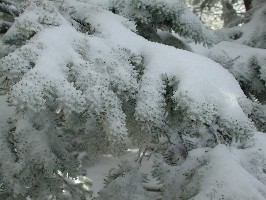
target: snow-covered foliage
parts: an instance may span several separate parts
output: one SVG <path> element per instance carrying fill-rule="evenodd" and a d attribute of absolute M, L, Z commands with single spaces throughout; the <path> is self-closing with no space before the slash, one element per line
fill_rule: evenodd
<path fill-rule="evenodd" d="M 18 16 L 20 12 L 14 1 L 4 0 L 0 0 L 0 11 L 14 16 Z"/>
<path fill-rule="evenodd" d="M 257 2 L 251 10 L 246 13 L 244 18 L 236 20 L 234 24 L 233 22 L 231 28 L 225 28 L 215 31 L 221 41 L 221 42 L 203 53 L 206 56 L 217 62 L 230 71 L 239 82 L 246 95 L 257 99 L 261 102 L 265 102 L 266 98 L 265 94 L 266 86 L 265 82 L 266 78 L 265 72 L 266 68 L 266 55 L 265 51 L 266 37 L 266 26 L 265 22 L 266 16 L 266 4 Z"/>
<path fill-rule="evenodd" d="M 193 50 L 198 53 L 208 57 L 219 63 L 231 73 L 239 82 L 242 89 L 247 96 L 254 101 L 252 110 L 249 115 L 261 131 L 265 131 L 264 122 L 266 116 L 265 113 L 265 106 L 255 102 L 258 101 L 265 104 L 266 98 L 265 94 L 266 90 L 266 78 L 265 74 L 266 66 L 266 40 L 265 42 L 266 34 L 266 26 L 265 22 L 266 16 L 266 6 L 264 1 L 252 1 L 253 8 L 246 13 L 243 18 L 233 21 L 230 28 L 224 28 L 215 32 L 220 38 L 221 42 L 212 48 L 203 50 L 198 48 L 198 46 L 194 46 Z"/>
<path fill-rule="evenodd" d="M 255 173 L 251 167 L 247 173 L 243 168 L 231 155 L 228 146 L 237 151 L 254 145 L 253 136 L 261 119 L 254 111 L 256 104 L 246 97 L 239 84 L 231 74 L 219 64 L 208 58 L 186 51 L 156 42 L 147 36 L 147 31 L 157 34 L 159 29 L 171 34 L 173 30 L 197 43 L 212 45 L 220 36 L 216 36 L 201 23 L 180 1 L 144 0 L 133 1 L 129 0 L 78 1 L 74 0 L 55 1 L 43 0 L 28 0 L 20 6 L 21 13 L 3 37 L 4 44 L 17 47 L 0 60 L 0 76 L 1 86 L 9 98 L 9 103 L 15 107 L 15 112 L 6 123 L 1 124 L 0 141 L 0 182 L 1 186 L 0 197 L 7 198 L 24 199 L 28 196 L 32 199 L 84 199 L 87 191 L 73 179 L 79 175 L 82 159 L 86 158 L 91 161 L 100 154 L 109 153 L 118 155 L 126 149 L 128 141 L 132 141 L 144 151 L 136 163 L 122 163 L 120 168 L 110 172 L 104 189 L 100 192 L 99 199 L 150 199 L 143 184 L 148 181 L 147 176 L 139 171 L 143 156 L 149 151 L 158 154 L 154 168 L 154 174 L 162 183 L 162 188 L 158 190 L 163 199 L 190 198 L 206 200 L 206 194 L 215 197 L 241 199 L 246 191 L 243 181 L 236 187 L 243 192 L 237 195 L 234 190 L 228 190 L 226 184 L 236 184 L 226 177 L 217 177 L 216 172 L 225 173 L 229 170 L 223 165 L 224 159 L 229 160 L 235 170 L 241 168 L 236 177 L 247 174 L 253 179 L 255 186 L 249 185 L 260 194 L 250 193 L 250 198 L 265 197 L 265 185 L 257 180 L 263 177 L 261 173 Z M 256 57 L 258 63 L 265 58 L 262 52 L 251 57 Z M 263 116 L 259 102 L 256 111 Z M 262 163 L 247 166 L 262 166 L 263 160 L 254 159 Z M 175 192 L 179 186 L 187 191 Z M 255 123 L 248 117 L 257 116 Z M 201 174 L 193 173 L 198 167 Z M 213 185 L 216 178 L 219 184 Z M 210 167 L 210 175 L 206 177 Z M 263 75 L 265 70 L 261 67 Z M 193 191 L 188 193 L 192 187 Z"/>
<path fill-rule="evenodd" d="M 265 3 L 258 3 L 254 5 L 254 6 L 251 10 L 247 12 L 243 18 L 239 19 L 238 19 L 233 23 L 232 24 L 233 28 L 225 28 L 217 31 L 221 38 L 221 40 L 233 41 L 236 43 L 242 44 L 253 47 L 266 49 L 266 19 L 265 21 L 266 15 L 266 7 Z"/>
<path fill-rule="evenodd" d="M 148 1 L 150 0 L 139 0 L 135 1 L 131 0 L 113 0 L 111 6 L 112 10 L 116 13 L 118 13 L 136 22 L 138 26 L 151 26 L 157 28 L 165 29 L 169 31 L 172 30 L 179 33 L 181 36 L 188 37 L 192 38 L 196 43 L 202 43 L 209 45 L 213 43 L 215 39 L 211 32 L 209 31 L 203 26 L 201 21 L 188 9 L 187 9 L 182 1 L 162 0 Z"/>
<path fill-rule="evenodd" d="M 246 150 L 240 150 L 233 148 L 229 148 L 223 145 L 218 145 L 214 148 L 200 148 L 190 151 L 185 161 L 181 164 L 177 166 L 171 166 L 163 162 L 156 162 L 155 168 L 153 172 L 156 177 L 162 182 L 162 199 L 167 199 L 171 200 L 178 199 L 189 199 L 193 200 L 216 199 L 234 200 L 253 199 L 266 199 L 266 189 L 265 180 L 266 176 L 264 172 L 265 162 L 265 146 L 263 142 L 257 141 L 262 139 L 265 143 L 265 137 L 264 133 L 256 133 L 256 147 L 250 148 Z"/>
<path fill-rule="evenodd" d="M 115 168 L 111 169 L 105 181 L 106 186 L 104 190 L 100 192 L 100 194 L 98 198 L 95 199 L 99 200 L 112 199 L 123 200 L 125 199 L 132 200 L 136 199 L 141 200 L 145 200 L 145 194 L 146 192 L 142 184 L 146 182 L 146 175 L 139 172 L 138 166 L 137 163 L 130 163 L 126 161 L 119 164 L 118 168 Z"/>
<path fill-rule="evenodd" d="M 266 80 L 266 55 L 264 49 L 252 48 L 244 45 L 234 44 L 227 42 L 221 42 L 212 49 L 211 49 L 209 57 L 215 61 L 219 63 L 231 72 L 234 76 L 247 91 L 251 91 L 259 100 L 266 101 L 266 84 L 265 86 Z"/>

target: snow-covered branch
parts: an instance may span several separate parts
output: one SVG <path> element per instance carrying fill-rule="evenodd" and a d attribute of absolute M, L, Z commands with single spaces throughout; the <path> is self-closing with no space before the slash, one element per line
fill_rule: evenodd
<path fill-rule="evenodd" d="M 52 196 L 57 199 L 63 199 L 67 191 L 70 199 L 81 200 L 78 196 L 84 192 L 79 182 L 74 188 L 75 178 L 79 175 L 80 157 L 93 158 L 100 154 L 122 154 L 133 142 L 142 153 L 136 162 L 126 161 L 110 171 L 105 181 L 105 187 L 99 194 L 99 200 L 148 200 L 147 193 L 160 194 L 163 199 L 208 199 L 208 197 L 242 200 L 248 195 L 248 199 L 266 199 L 266 179 L 263 166 L 265 162 L 263 152 L 256 157 L 251 154 L 252 161 L 242 159 L 248 163 L 260 161 L 258 170 L 253 164 L 242 163 L 235 157 L 253 144 L 253 138 L 258 126 L 264 127 L 264 107 L 258 105 L 255 110 L 253 102 L 246 97 L 239 84 L 232 74 L 239 74 L 238 66 L 245 70 L 244 64 L 248 59 L 254 68 L 250 73 L 240 74 L 239 80 L 252 80 L 255 86 L 264 86 L 266 71 L 262 66 L 265 62 L 264 50 L 254 51 L 241 45 L 231 49 L 227 47 L 228 43 L 221 43 L 208 52 L 209 58 L 172 47 L 174 40 L 169 41 L 172 46 L 152 41 L 144 37 L 150 29 L 144 28 L 142 34 L 137 31 L 140 26 L 151 25 L 151 33 L 168 40 L 172 30 L 179 32 L 178 38 L 186 37 L 211 46 L 216 40 L 216 36 L 179 1 L 173 0 L 97 0 L 90 1 L 69 0 L 59 1 L 44 0 L 30 2 L 23 7 L 23 13 L 16 17 L 12 26 L 3 37 L 3 43 L 16 46 L 8 55 L 0 59 L 0 82 L 7 84 L 4 88 L 16 110 L 12 116 L 12 125 L 0 124 L 0 180 L 3 184 L 3 192 L 16 196 L 29 197 L 34 200 L 39 199 L 47 199 Z M 13 16 L 17 15 L 12 4 L 5 0 L 0 0 L 3 10 Z M 147 173 L 140 170 L 146 161 L 151 163 Z M 256 19 L 262 19 L 264 10 L 260 10 Z M 257 176 L 249 173 L 257 173 L 264 181 L 257 181 Z M 249 195 L 246 188 L 252 188 L 255 192 Z M 237 185 L 240 193 L 230 189 Z M 145 152 L 151 153 L 150 160 L 145 156 Z M 223 69 L 222 63 L 233 70 Z M 232 177 L 236 177 L 241 183 L 234 182 Z M 243 181 L 243 177 L 250 177 L 248 181 Z M 257 119 L 254 124 L 251 118 Z M 243 166 L 251 167 L 244 170 Z M 222 176 L 217 177 L 217 171 Z M 251 37 L 247 34 L 244 39 Z M 150 185 L 154 183 L 162 186 Z M 259 78 L 264 80 L 258 83 Z M 156 160 L 152 160 L 153 154 Z M 231 173 L 231 165 L 234 169 Z"/>
<path fill-rule="evenodd" d="M 20 12 L 16 5 L 10 1 L 6 0 L 0 0 L 0 12 L 1 12 L 14 16 L 18 16 Z"/>
<path fill-rule="evenodd" d="M 6 33 L 9 28 L 11 27 L 12 23 L 10 22 L 5 21 L 1 20 L 0 21 L 0 34 Z"/>

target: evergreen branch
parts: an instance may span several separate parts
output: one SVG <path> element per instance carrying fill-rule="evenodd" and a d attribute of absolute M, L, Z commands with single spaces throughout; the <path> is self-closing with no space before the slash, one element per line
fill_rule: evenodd
<path fill-rule="evenodd" d="M 11 22 L 7 22 L 7 21 L 0 20 L 0 34 L 2 34 L 6 33 L 11 26 L 13 24 Z"/>
<path fill-rule="evenodd" d="M 11 2 L 7 0 L 0 0 L 0 12 L 2 12 L 12 16 L 18 16 L 20 12 L 19 11 L 19 10 L 16 5 L 15 5 Z"/>

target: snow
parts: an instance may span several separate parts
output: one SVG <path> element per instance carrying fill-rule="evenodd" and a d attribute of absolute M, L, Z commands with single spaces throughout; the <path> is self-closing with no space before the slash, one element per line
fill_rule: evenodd
<path fill-rule="evenodd" d="M 73 14 L 76 18 L 81 19 L 91 25 L 95 32 L 92 36 L 80 33 L 64 18 L 60 15 L 53 15 L 54 19 L 48 19 L 57 25 L 42 27 L 38 22 L 34 24 L 36 35 L 26 45 L 11 53 L 10 57 L 4 58 L 1 62 L 7 62 L 14 58 L 20 61 L 23 69 L 17 69 L 6 73 L 11 77 L 15 75 L 11 95 L 19 109 L 28 108 L 27 112 L 40 115 L 40 119 L 47 119 L 45 111 L 48 106 L 55 106 L 59 115 L 62 110 L 66 112 L 82 113 L 83 112 L 102 114 L 106 119 L 103 130 L 116 136 L 124 136 L 128 132 L 125 124 L 126 116 L 122 109 L 122 101 L 120 97 L 127 91 L 136 102 L 135 113 L 134 117 L 143 122 L 151 122 L 161 129 L 165 124 L 165 84 L 163 76 L 173 80 L 174 91 L 172 99 L 176 104 L 184 102 L 185 106 L 190 108 L 189 112 L 198 114 L 203 123 L 210 124 L 217 118 L 224 123 L 233 123 L 237 121 L 246 126 L 244 131 L 252 133 L 256 130 L 245 112 L 244 102 L 248 101 L 237 81 L 229 71 L 205 56 L 212 58 L 225 52 L 234 58 L 240 57 L 238 65 L 246 63 L 254 56 L 264 62 L 265 56 L 265 50 L 257 50 L 251 55 L 252 48 L 240 45 L 223 42 L 216 45 L 211 49 L 202 48 L 198 45 L 191 45 L 196 53 L 180 50 L 173 47 L 151 42 L 136 34 L 136 25 L 132 21 L 101 8 L 107 6 L 108 1 L 98 1 L 94 0 L 87 3 L 78 2 L 68 0 L 69 6 L 74 5 L 77 10 Z M 266 177 L 265 173 L 266 151 L 266 136 L 262 133 L 254 132 L 254 146 L 244 149 L 237 149 L 237 145 L 227 146 L 220 144 L 212 149 L 199 144 L 197 148 L 188 152 L 188 157 L 178 166 L 169 166 L 165 163 L 159 164 L 158 169 L 166 173 L 159 174 L 167 187 L 162 191 L 164 199 L 173 199 L 188 197 L 192 200 L 221 199 L 232 199 L 236 200 L 251 199 L 266 199 Z M 16 137 L 21 140 L 16 149 L 26 152 L 20 158 L 25 166 L 28 162 L 42 166 L 53 174 L 52 169 L 56 168 L 56 157 L 51 150 L 48 135 L 44 132 L 48 130 L 35 130 L 30 121 L 35 119 L 27 118 L 27 113 L 23 113 L 21 119 L 17 121 Z M 111 155 L 102 155 L 95 165 L 91 165 L 86 169 L 87 175 L 93 182 L 94 198 L 104 186 L 103 181 L 111 167 L 117 166 L 120 161 L 125 159 L 132 163 L 136 160 L 137 150 L 130 150 L 117 159 Z M 136 177 L 130 172 L 116 179 L 123 185 L 130 180 L 136 180 L 130 185 L 135 192 L 142 192 L 141 188 L 135 186 L 142 178 L 140 173 L 147 173 L 152 183 L 159 187 L 158 183 L 150 177 L 153 161 L 158 158 L 154 156 L 151 160 L 143 159 Z M 14 115 L 13 108 L 8 108 L 4 102 L 6 97 L 0 97 L 0 105 L 1 115 L 0 124 L 5 126 L 9 116 Z M 140 81 L 136 80 L 135 68 L 130 61 L 133 54 L 144 67 L 144 73 Z M 34 68 L 28 68 L 30 58 L 21 58 L 28 48 L 33 49 L 36 54 L 34 58 Z M 223 125 L 230 128 L 228 134 L 234 134 L 234 129 L 228 125 Z M 35 14 L 30 12 L 21 19 L 29 18 Z M 266 69 L 261 69 L 262 78 L 266 77 Z M 47 105 L 50 99 L 55 100 L 54 105 Z M 133 194 L 138 199 L 144 199 L 140 194 Z M 76 80 L 71 82 L 71 75 L 75 76 Z M 32 20 L 38 21 L 36 14 Z M 208 139 L 207 130 L 204 139 Z M 175 1 L 167 0 L 169 4 Z M 7 71 L 10 66 L 6 65 Z"/>
<path fill-rule="evenodd" d="M 257 64 L 258 68 L 257 70 L 258 70 L 260 74 L 259 79 L 266 80 L 266 51 L 265 49 L 261 49 L 244 46 L 245 45 L 235 44 L 233 45 L 228 42 L 221 42 L 212 49 L 210 53 L 210 58 L 219 62 L 219 59 L 224 58 L 224 62 L 232 62 L 227 64 L 233 66 L 229 67 L 229 69 L 232 74 L 238 78 L 244 77 L 248 77 L 246 79 L 250 78 L 254 75 L 249 73 L 251 69 L 256 67 Z M 260 89 L 258 85 L 253 88 L 258 90 Z"/>
<path fill-rule="evenodd" d="M 239 24 L 239 26 L 230 28 L 224 28 L 216 31 L 217 35 L 220 37 L 220 41 L 224 40 L 233 42 L 234 43 L 243 44 L 248 46 L 260 48 L 265 49 L 265 30 L 266 32 L 265 25 L 265 17 L 266 5 L 262 4 L 258 0 L 258 5 L 254 7 L 249 12 L 245 18 L 246 23 L 242 24 Z M 255 0 L 254 3 L 256 4 Z"/>
<path fill-rule="evenodd" d="M 241 200 L 246 199 L 250 200 L 253 199 L 266 199 L 266 176 L 264 172 L 266 157 L 266 146 L 265 148 L 266 137 L 265 133 L 257 132 L 254 135 L 255 146 L 245 149 L 237 149 L 234 147 L 227 147 L 224 145 L 219 145 L 212 149 L 210 148 L 200 148 L 190 151 L 184 163 L 179 166 L 169 168 L 169 167 L 161 165 L 162 169 L 167 170 L 169 169 L 169 173 L 165 178 L 165 182 L 171 184 L 176 194 L 170 192 L 164 194 L 165 199 L 175 196 L 175 198 L 181 197 L 186 192 L 190 193 L 191 199 L 195 200 L 218 199 L 222 198 L 227 199 Z M 94 192 L 93 197 L 97 197 L 100 190 L 104 187 L 103 180 L 106 176 L 109 170 L 118 165 L 121 161 L 126 160 L 132 162 L 137 158 L 137 153 L 132 149 L 119 158 L 115 158 L 111 156 L 102 156 L 97 163 L 87 168 L 87 176 L 91 178 L 93 182 L 93 186 L 92 188 Z M 153 157 L 148 160 L 145 158 L 142 163 L 140 170 L 141 172 L 149 174 L 153 167 L 153 163 L 157 157 Z M 192 170 L 192 179 L 188 183 L 188 179 L 183 177 L 185 173 L 191 173 Z M 158 184 L 155 180 L 154 185 Z M 195 173 L 193 175 L 193 169 Z"/>
<path fill-rule="evenodd" d="M 218 199 L 224 196 L 225 199 L 233 199 L 237 200 L 246 199 L 264 199 L 266 192 L 266 187 L 258 180 L 243 168 L 240 163 L 238 158 L 233 155 L 225 146 L 217 146 L 207 154 L 208 160 L 210 160 L 207 165 L 197 170 L 196 174 L 209 174 L 200 180 L 201 186 L 200 191 L 202 191 L 193 198 L 198 200 L 205 199 L 209 196 L 213 195 L 211 198 Z M 246 193 L 247 189 L 250 192 Z M 226 176 L 223 175 L 226 174 Z"/>
<path fill-rule="evenodd" d="M 257 91 L 260 93 L 264 92 L 265 88 L 266 72 L 266 50 L 264 49 L 255 48 L 240 44 L 236 43 L 228 42 L 223 41 L 225 42 L 221 42 L 209 49 L 206 48 L 200 45 L 191 44 L 192 49 L 197 53 L 204 56 L 208 57 L 217 62 L 221 64 L 226 69 L 239 81 L 243 83 L 249 83 L 250 87 L 255 91 Z"/>
<path fill-rule="evenodd" d="M 249 40 L 252 40 L 254 37 L 259 36 L 260 38 L 260 34 L 264 32 L 265 35 L 265 23 L 266 25 L 265 18 L 265 13 L 266 7 L 265 5 L 261 5 L 261 6 L 257 12 L 255 12 L 252 18 L 251 22 L 244 25 L 239 29 L 242 29 L 243 31 L 243 35 L 239 38 L 241 39 L 236 40 L 237 43 L 244 44 L 252 45 L 252 41 Z"/>
<path fill-rule="evenodd" d="M 149 74 L 149 79 L 142 82 L 140 96 L 143 96 L 145 92 L 152 91 L 156 91 L 156 87 L 161 81 L 161 75 L 165 74 L 169 75 L 173 73 L 179 83 L 179 87 L 175 94 L 176 99 L 181 93 L 185 93 L 195 101 L 201 103 L 206 102 L 218 106 L 222 114 L 226 118 L 236 119 L 242 121 L 249 121 L 238 104 L 238 99 L 245 98 L 245 96 L 240 88 L 238 83 L 228 71 L 224 69 L 218 64 L 207 58 L 185 51 L 176 49 L 171 47 L 149 42 L 138 36 L 133 32 L 129 31 L 123 24 L 126 19 L 125 19 L 105 10 L 92 12 L 85 14 L 85 11 L 80 10 L 79 13 L 83 13 L 87 16 L 86 18 L 87 22 L 101 31 L 100 35 L 110 43 L 116 42 L 116 45 L 129 49 L 133 52 L 140 52 L 145 57 L 146 73 Z M 153 101 L 159 99 L 149 95 L 144 95 L 147 97 L 145 102 L 141 103 L 151 105 L 153 102 L 155 106 L 158 102 Z M 141 105 L 140 110 L 143 110 L 145 106 Z"/>
<path fill-rule="evenodd" d="M 182 98 L 185 102 L 189 102 L 191 111 L 200 115 L 208 123 L 218 112 L 222 120 L 229 121 L 237 121 L 253 130 L 252 124 L 238 103 L 246 98 L 234 77 L 218 64 L 207 58 L 193 53 L 157 43 L 150 42 L 134 33 L 135 24 L 127 19 L 99 7 L 98 5 L 74 2 L 76 10 L 72 15 L 91 25 L 91 30 L 97 30 L 93 35 L 87 36 L 78 32 L 65 18 L 55 12 L 49 22 L 57 25 L 53 27 L 48 27 L 36 34 L 29 44 L 38 50 L 34 68 L 27 71 L 23 79 L 13 87 L 12 96 L 16 103 L 36 111 L 42 110 L 46 108 L 47 97 L 49 93 L 56 92 L 58 108 L 69 112 L 73 111 L 80 113 L 86 109 L 87 105 L 95 112 L 103 112 L 108 106 L 113 107 L 107 111 L 107 117 L 110 131 L 118 135 L 126 134 L 125 121 L 125 116 L 121 109 L 121 102 L 117 96 L 109 87 L 109 82 L 118 89 L 118 94 L 128 90 L 132 95 L 138 90 L 135 116 L 141 121 L 153 122 L 158 127 L 164 126 L 165 113 L 164 108 L 164 82 L 161 76 L 173 77 L 176 85 L 172 99 L 177 102 Z M 145 70 L 140 84 L 137 83 L 134 70 L 125 52 L 142 57 Z M 77 76 L 76 85 L 69 80 L 69 72 Z M 44 13 L 50 10 L 57 10 L 48 3 Z M 202 110 L 207 111 L 211 115 L 203 115 Z M 23 17 L 28 16 L 36 11 L 33 10 Z M 73 4 L 72 0 L 68 2 L 70 7 Z M 208 105 L 205 109 L 204 103 Z M 110 103 L 106 104 L 107 99 Z M 70 65 L 70 69 L 66 66 Z M 104 84 L 103 80 L 107 80 Z"/>
<path fill-rule="evenodd" d="M 122 155 L 118 157 L 114 157 L 113 155 L 101 155 L 94 164 L 88 165 L 86 171 L 86 176 L 88 176 L 93 182 L 92 188 L 93 192 L 93 197 L 97 197 L 98 196 L 98 192 L 104 187 L 104 180 L 108 174 L 108 172 L 118 166 L 121 162 L 126 161 L 133 163 L 138 157 L 139 149 L 131 148 L 132 149 L 127 149 Z M 149 158 L 146 156 L 143 160 L 143 161 L 139 169 L 141 173 L 148 174 L 148 178 L 152 180 L 149 182 L 155 181 L 154 185 L 156 182 L 152 177 L 150 173 L 153 164 L 154 158 L 154 157 Z"/>
<path fill-rule="evenodd" d="M 174 93 L 173 99 L 177 101 L 180 98 L 186 98 L 191 100 L 194 104 L 194 112 L 200 112 L 195 108 L 204 104 L 213 105 L 213 108 L 218 108 L 218 111 L 223 119 L 232 120 L 237 120 L 244 124 L 251 123 L 239 105 L 239 101 L 246 98 L 239 86 L 238 82 L 234 79 L 232 75 L 218 64 L 209 59 L 199 55 L 164 45 L 150 42 L 139 36 L 131 30 L 135 30 L 135 24 L 127 19 L 99 7 L 97 3 L 90 2 L 90 4 L 68 1 L 69 7 L 74 3 L 77 11 L 72 14 L 77 18 L 79 18 L 91 25 L 91 28 L 98 31 L 92 36 L 85 36 L 78 32 L 61 16 L 55 13 L 48 23 L 56 23 L 58 26 L 51 28 L 47 28 L 36 35 L 32 41 L 34 45 L 41 44 L 41 53 L 35 63 L 35 68 L 26 73 L 25 78 L 13 87 L 13 96 L 17 103 L 28 106 L 37 111 L 45 108 L 46 100 L 41 96 L 45 87 L 49 86 L 50 90 L 55 90 L 58 96 L 57 100 L 61 107 L 66 108 L 66 110 L 75 111 L 79 113 L 86 109 L 85 102 L 88 101 L 88 93 L 84 93 L 77 89 L 68 80 L 65 74 L 68 70 L 66 65 L 72 63 L 75 65 L 87 65 L 79 53 L 79 49 L 75 49 L 74 44 L 78 41 L 83 41 L 90 48 L 90 54 L 85 53 L 85 60 L 90 59 L 95 57 L 96 62 L 105 59 L 113 65 L 116 61 L 111 60 L 110 52 L 117 48 L 127 50 L 132 54 L 140 56 L 144 58 L 145 70 L 139 87 L 132 77 L 133 70 L 131 65 L 125 72 L 122 65 L 111 70 L 118 70 L 114 73 L 114 78 L 107 74 L 107 79 L 109 79 L 118 86 L 122 84 L 130 90 L 139 90 L 138 99 L 136 109 L 136 116 L 141 120 L 154 121 L 159 126 L 163 126 L 164 109 L 163 111 L 164 99 L 163 97 L 164 87 L 162 76 L 174 77 L 178 87 Z M 50 10 L 56 10 L 53 6 L 47 3 L 44 13 Z M 94 71 L 100 71 L 101 75 L 104 69 L 95 68 Z M 32 77 L 39 84 L 32 84 Z M 29 17 L 31 12 L 21 18 Z M 119 82 L 117 77 L 123 77 L 123 79 Z M 113 94 L 109 93 L 114 99 L 116 98 Z M 116 103 L 115 103 L 118 108 L 120 103 Z M 126 77 L 126 73 L 131 79 Z M 34 91 L 34 96 L 30 91 Z"/>
<path fill-rule="evenodd" d="M 0 126 L 3 127 L 4 127 L 3 125 L 8 121 L 9 121 L 8 119 L 13 116 L 14 112 L 14 107 L 8 106 L 7 100 L 7 96 L 3 95 L 0 95 L 0 117 L 1 115 L 0 120 Z"/>
<path fill-rule="evenodd" d="M 266 194 L 265 175 L 264 171 L 265 163 L 265 146 L 266 138 L 264 134 L 258 132 L 254 134 L 255 146 L 245 149 L 237 149 L 234 147 L 228 147 L 224 145 L 218 145 L 214 148 L 199 148 L 189 151 L 186 159 L 180 166 L 170 166 L 160 162 L 157 167 L 162 176 L 161 178 L 167 187 L 163 194 L 163 199 L 177 199 L 182 198 L 194 200 L 219 199 L 232 199 L 237 200 L 250 199 L 266 199 Z M 175 191 L 174 193 L 170 191 Z"/>
<path fill-rule="evenodd" d="M 246 98 L 239 86 L 238 83 L 228 71 L 209 59 L 192 53 L 153 43 L 147 41 L 127 29 L 124 24 L 130 24 L 123 18 L 104 10 L 98 10 L 85 14 L 86 7 L 82 9 L 78 12 L 82 15 L 86 15 L 86 21 L 96 27 L 100 30 L 99 37 L 103 38 L 108 43 L 130 49 L 133 52 L 139 53 L 144 57 L 145 69 L 145 75 L 142 81 L 139 93 L 140 102 L 137 106 L 136 111 L 143 112 L 144 111 L 154 109 L 153 115 L 159 118 L 161 106 L 156 106 L 161 103 L 156 101 L 160 101 L 162 94 L 160 91 L 163 87 L 161 77 L 164 74 L 174 74 L 179 83 L 178 89 L 175 93 L 176 99 L 180 94 L 185 93 L 196 102 L 207 102 L 219 107 L 219 112 L 226 118 L 249 121 L 240 106 L 238 100 Z M 230 150 L 221 144 L 208 153 L 202 152 L 201 156 L 204 156 L 210 163 L 200 169 L 198 173 L 204 175 L 200 182 L 200 191 L 204 191 L 192 198 L 197 199 L 205 200 L 211 196 L 215 199 L 225 196 L 232 199 L 265 199 L 265 186 L 253 176 L 242 166 L 240 161 L 234 153 L 235 150 Z M 209 55 L 210 50 L 197 46 L 198 50 L 194 48 L 195 52 L 200 52 L 204 56 Z M 104 164 L 99 169 L 103 169 L 107 166 L 112 164 L 103 162 Z M 94 173 L 98 166 L 96 165 L 92 170 L 91 175 Z M 247 197 L 246 191 L 251 190 Z M 90 173 L 91 168 L 88 168 L 88 173 Z M 223 175 L 228 173 L 228 177 Z M 98 182 L 96 187 L 99 187 Z"/>
<path fill-rule="evenodd" d="M 138 154 L 137 152 L 133 150 L 129 150 L 128 152 L 125 152 L 125 154 L 118 158 L 119 157 L 114 157 L 111 155 L 104 155 L 100 156 L 96 163 L 91 165 L 87 167 L 86 174 L 93 182 L 92 188 L 91 188 L 93 191 L 93 197 L 94 197 L 98 196 L 98 192 L 104 187 L 104 180 L 105 178 L 108 174 L 109 170 L 110 170 L 118 165 L 121 161 L 125 160 L 129 160 L 132 161 L 136 159 Z"/>

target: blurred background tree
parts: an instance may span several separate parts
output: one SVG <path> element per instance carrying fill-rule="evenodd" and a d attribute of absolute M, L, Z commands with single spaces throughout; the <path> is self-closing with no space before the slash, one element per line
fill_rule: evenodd
<path fill-rule="evenodd" d="M 224 27 L 228 25 L 231 21 L 243 16 L 245 12 L 251 9 L 251 1 L 253 0 L 185 0 L 187 5 L 191 8 L 196 15 L 208 26 L 213 29 L 216 29 Z"/>

